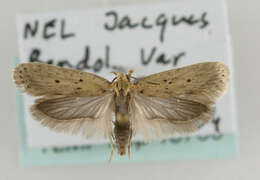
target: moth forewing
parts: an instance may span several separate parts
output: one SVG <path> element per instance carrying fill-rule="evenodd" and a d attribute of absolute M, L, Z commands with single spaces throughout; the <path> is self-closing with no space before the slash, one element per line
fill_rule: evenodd
<path fill-rule="evenodd" d="M 214 104 L 219 97 L 226 91 L 228 85 L 229 77 L 229 71 L 228 67 L 224 64 L 220 62 L 205 62 L 203 63 L 195 64 L 176 69 L 171 70 L 155 74 L 145 77 L 141 79 L 136 82 L 136 91 L 146 96 L 167 98 L 170 97 L 180 97 L 192 100 L 196 100 L 205 104 Z"/>
<path fill-rule="evenodd" d="M 24 91 L 28 94 L 34 96 L 56 95 L 79 96 L 99 96 L 103 95 L 111 89 L 111 83 L 107 80 L 94 74 L 72 69 L 59 67 L 57 66 L 34 62 L 36 63 L 30 63 L 20 64 L 14 69 L 13 74 L 13 80 L 15 84 L 19 87 L 23 87 Z"/>

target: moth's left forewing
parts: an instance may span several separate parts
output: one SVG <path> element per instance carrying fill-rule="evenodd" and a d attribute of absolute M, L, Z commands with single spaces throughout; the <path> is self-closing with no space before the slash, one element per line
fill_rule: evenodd
<path fill-rule="evenodd" d="M 177 97 L 200 101 L 201 103 L 208 104 L 214 104 L 221 95 L 226 92 L 228 86 L 229 78 L 229 71 L 228 67 L 224 64 L 219 62 L 205 62 L 203 63 L 195 64 L 176 69 L 171 70 L 151 75 L 141 79 L 135 83 L 135 87 L 136 91 L 146 96 L 167 98 L 170 97 Z"/>
<path fill-rule="evenodd" d="M 149 139 L 153 136 L 163 136 L 172 134 L 176 132 L 183 133 L 192 132 L 196 130 L 202 125 L 208 122 L 212 117 L 215 111 L 215 102 L 227 89 L 229 78 L 229 71 L 227 66 L 222 63 L 216 62 L 206 62 L 188 66 L 181 68 L 159 73 L 145 77 L 136 82 L 132 100 L 130 104 L 130 110 L 133 114 L 131 113 L 130 119 L 133 125 L 133 129 L 141 132 L 146 139 Z"/>

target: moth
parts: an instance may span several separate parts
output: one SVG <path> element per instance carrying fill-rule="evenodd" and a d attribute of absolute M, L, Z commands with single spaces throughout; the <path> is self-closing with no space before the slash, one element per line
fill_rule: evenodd
<path fill-rule="evenodd" d="M 218 98 L 223 95 L 227 88 L 229 79 L 229 69 L 225 64 L 218 62 L 204 62 L 151 75 L 137 79 L 132 76 L 133 70 L 129 70 L 128 74 L 124 73 L 112 72 L 115 76 L 112 82 L 91 73 L 40 63 L 27 63 L 18 65 L 13 72 L 13 80 L 17 87 L 22 88 L 27 94 L 38 97 L 30 109 L 33 118 L 41 124 L 55 131 L 78 135 L 85 137 L 105 137 L 109 139 L 111 150 L 110 161 L 114 153 L 113 143 L 115 143 L 119 155 L 125 155 L 127 150 L 130 157 L 130 147 L 132 137 L 138 133 L 142 135 L 145 140 L 157 138 L 162 138 L 177 133 L 181 134 L 193 132 L 205 123 L 209 122 L 215 111 L 215 104 Z"/>

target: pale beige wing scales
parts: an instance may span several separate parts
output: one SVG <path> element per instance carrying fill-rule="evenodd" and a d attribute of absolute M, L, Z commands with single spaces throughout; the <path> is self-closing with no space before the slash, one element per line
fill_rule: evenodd
<path fill-rule="evenodd" d="M 113 95 L 111 94 L 107 94 L 103 96 L 91 97 L 61 96 L 63 95 L 51 96 L 47 96 L 36 100 L 35 103 L 31 108 L 31 113 L 35 120 L 39 121 L 42 125 L 51 129 L 58 132 L 63 132 L 68 134 L 79 135 L 86 137 L 101 137 L 99 138 L 107 137 L 112 138 L 112 113 L 114 112 Z"/>
<path fill-rule="evenodd" d="M 14 69 L 13 74 L 13 79 L 16 86 L 20 87 L 27 93 L 33 96 L 52 95 L 63 95 L 90 96 L 98 96 L 102 95 L 111 89 L 111 85 L 110 82 L 103 78 L 90 73 L 85 72 L 51 65 L 40 63 L 28 63 L 24 64 L 20 64 Z"/>
<path fill-rule="evenodd" d="M 195 101 L 188 100 L 172 97 L 167 98 L 149 97 L 143 95 L 139 93 L 135 93 L 130 103 L 130 120 L 132 124 L 133 131 L 136 133 L 141 133 L 146 140 L 160 138 L 178 133 L 179 134 L 185 134 L 193 132 L 206 123 L 210 120 L 215 111 L 215 108 Z"/>
<path fill-rule="evenodd" d="M 163 72 L 148 76 L 141 79 L 136 82 L 134 87 L 133 94 L 130 104 L 130 120 L 132 124 L 132 127 L 135 132 L 141 132 L 146 139 L 168 136 L 176 132 L 179 133 L 184 133 L 193 132 L 212 118 L 215 110 L 214 106 L 216 101 L 227 89 L 229 78 L 229 71 L 227 66 L 222 63 L 216 62 L 206 62 L 188 66 L 181 68 Z"/>
<path fill-rule="evenodd" d="M 197 100 L 205 104 L 212 104 L 226 91 L 229 79 L 229 71 L 228 67 L 224 64 L 219 62 L 206 62 L 202 63 L 191 65 L 180 68 L 167 71 L 151 75 L 141 79 L 137 81 L 135 89 L 140 93 L 146 96 L 166 98 L 171 97 L 178 97 L 193 100 Z"/>

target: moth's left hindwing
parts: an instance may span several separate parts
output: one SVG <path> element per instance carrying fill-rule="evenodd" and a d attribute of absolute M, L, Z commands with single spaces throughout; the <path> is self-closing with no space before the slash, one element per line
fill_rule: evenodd
<path fill-rule="evenodd" d="M 179 133 L 180 134 L 192 132 L 198 129 L 198 127 L 208 122 L 212 116 L 214 112 L 215 108 L 210 105 L 205 105 L 199 102 L 173 97 L 166 98 L 150 97 L 145 96 L 139 93 L 135 93 L 131 101 L 130 106 L 130 119 L 134 132 L 139 132 L 143 135 L 146 140 L 160 138 L 171 135 L 175 133 Z"/>

